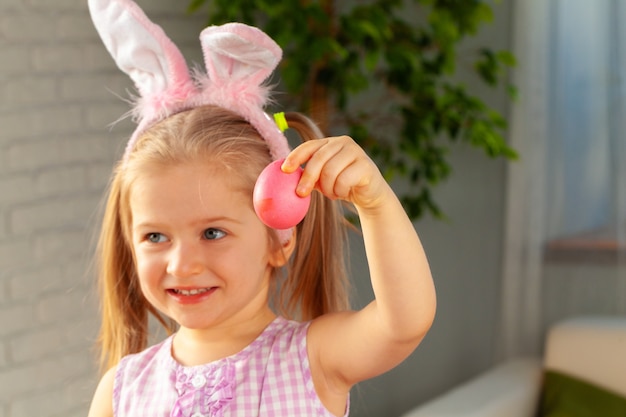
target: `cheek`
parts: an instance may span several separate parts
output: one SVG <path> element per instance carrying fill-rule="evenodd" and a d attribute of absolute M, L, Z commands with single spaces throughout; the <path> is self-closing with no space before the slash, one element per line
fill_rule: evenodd
<path fill-rule="evenodd" d="M 135 265 L 137 274 L 138 286 L 145 299 L 152 305 L 157 307 L 161 305 L 160 291 L 161 279 L 162 274 L 159 272 L 158 267 L 154 261 L 143 258 L 144 259 L 138 258 Z"/>
<path fill-rule="evenodd" d="M 152 283 L 158 280 L 161 273 L 160 271 L 163 271 L 164 267 L 158 260 L 153 257 L 137 254 L 135 264 L 136 269 L 139 280 L 142 287 L 146 284 Z"/>
<path fill-rule="evenodd" d="M 246 285 L 250 279 L 264 273 L 266 267 L 269 263 L 267 254 L 265 251 L 266 246 L 259 241 L 254 242 L 247 242 L 243 245 L 224 252 L 210 258 L 210 268 L 214 274 L 227 277 L 241 277 L 236 280 L 242 284 Z"/>

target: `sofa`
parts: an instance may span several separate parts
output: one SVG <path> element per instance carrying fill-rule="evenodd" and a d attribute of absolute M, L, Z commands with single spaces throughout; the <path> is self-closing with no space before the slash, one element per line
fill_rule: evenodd
<path fill-rule="evenodd" d="M 581 316 L 558 322 L 548 330 L 543 358 L 518 358 L 506 361 L 444 394 L 406 413 L 402 417 L 578 417 L 626 417 L 626 316 Z"/>

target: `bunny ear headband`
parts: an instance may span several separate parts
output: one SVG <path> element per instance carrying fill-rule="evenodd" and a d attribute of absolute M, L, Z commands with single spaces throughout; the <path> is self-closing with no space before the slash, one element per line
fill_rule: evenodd
<path fill-rule="evenodd" d="M 180 51 L 159 26 L 150 21 L 136 3 L 130 0 L 88 0 L 89 8 L 95 26 L 108 50 L 121 70 L 129 75 L 136 85 L 139 95 L 134 104 L 132 114 L 138 125 L 127 145 L 125 157 L 131 152 L 138 136 L 152 125 L 176 113 L 203 105 L 215 105 L 232 111 L 241 116 L 251 124 L 267 142 L 273 160 L 285 158 L 289 152 L 288 141 L 275 123 L 262 109 L 268 100 L 268 89 L 262 84 L 271 74 L 281 59 L 282 51 L 274 41 L 259 29 L 238 23 L 207 27 L 200 35 L 207 74 L 191 74 Z"/>
<path fill-rule="evenodd" d="M 268 89 L 263 84 L 279 63 L 282 53 L 280 47 L 269 37 L 259 29 L 238 23 L 209 27 L 201 32 L 200 37 L 207 74 L 198 72 L 191 74 L 180 51 L 159 26 L 150 21 L 136 3 L 130 0 L 89 0 L 88 4 L 93 22 L 105 45 L 120 69 L 131 77 L 137 88 L 139 95 L 135 100 L 131 113 L 138 124 L 126 147 L 124 159 L 130 154 L 139 135 L 154 124 L 178 112 L 204 105 L 215 105 L 229 110 L 241 116 L 255 128 L 266 142 L 273 160 L 285 158 L 290 151 L 287 139 L 277 125 L 262 109 L 268 100 Z M 292 228 L 284 230 L 277 230 L 280 241 L 287 242 L 292 236 Z"/>

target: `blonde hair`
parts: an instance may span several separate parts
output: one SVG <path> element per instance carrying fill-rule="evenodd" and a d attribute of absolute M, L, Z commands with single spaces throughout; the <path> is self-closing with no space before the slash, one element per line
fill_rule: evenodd
<path fill-rule="evenodd" d="M 252 202 L 252 191 L 258 174 L 271 160 L 268 147 L 253 127 L 238 115 L 215 106 L 202 106 L 171 116 L 143 133 L 126 159 L 117 164 L 111 180 L 98 244 L 99 284 L 102 320 L 99 337 L 101 370 L 105 371 L 118 363 L 123 356 L 146 349 L 149 334 L 148 321 L 150 313 L 163 325 L 168 333 L 175 331 L 176 323 L 160 314 L 143 296 L 137 279 L 130 237 L 131 214 L 128 200 L 133 181 L 141 175 L 149 175 L 150 170 L 165 166 L 201 160 L 212 164 L 229 175 L 241 180 Z M 341 206 L 315 191 L 312 195 L 310 208 L 304 219 L 296 228 L 296 246 L 289 262 L 284 271 L 274 271 L 273 290 L 270 301 L 277 313 L 291 319 L 310 320 L 326 313 L 349 309 L 347 277 L 344 255 L 346 244 L 346 223 Z M 304 141 L 321 138 L 321 132 L 305 115 L 287 112 L 286 117 L 289 125 Z M 269 228 L 270 245 L 281 245 L 275 232 Z"/>

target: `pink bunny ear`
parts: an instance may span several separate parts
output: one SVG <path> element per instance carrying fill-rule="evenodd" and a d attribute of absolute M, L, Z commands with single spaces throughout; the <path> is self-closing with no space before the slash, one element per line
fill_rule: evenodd
<path fill-rule="evenodd" d="M 206 76 L 199 76 L 198 80 L 202 87 L 202 101 L 217 104 L 241 115 L 256 128 L 268 144 L 274 160 L 286 157 L 290 150 L 286 139 L 275 123 L 263 110 L 268 100 L 268 90 L 263 84 L 277 66 L 282 56 L 282 50 L 270 37 L 257 28 L 238 23 L 229 23 L 221 26 L 212 26 L 203 30 L 200 36 L 207 72 Z"/>
<path fill-rule="evenodd" d="M 134 114 L 140 125 L 137 132 L 156 119 L 161 119 L 176 111 L 178 104 L 183 105 L 191 94 L 195 94 L 195 88 L 190 76 L 186 62 L 178 49 L 159 26 L 151 22 L 137 5 L 129 0 L 89 0 L 88 4 L 94 24 L 106 47 L 120 69 L 129 75 L 134 82 L 140 95 L 135 104 Z"/>
<path fill-rule="evenodd" d="M 219 85 L 243 82 L 255 85 L 260 85 L 269 77 L 280 61 L 282 54 L 280 47 L 268 36 L 259 29 L 238 23 L 231 23 L 220 26 L 207 27 L 200 35 L 208 75 L 214 84 Z"/>

